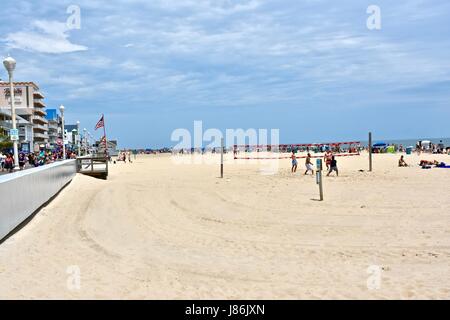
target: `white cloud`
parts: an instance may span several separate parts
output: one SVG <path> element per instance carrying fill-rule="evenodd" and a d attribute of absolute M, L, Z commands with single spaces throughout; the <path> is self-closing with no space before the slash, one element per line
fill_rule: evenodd
<path fill-rule="evenodd" d="M 159 1 L 154 1 L 151 5 L 170 11 L 187 10 L 191 10 L 197 13 L 206 14 L 215 14 L 228 15 L 240 12 L 250 11 L 258 8 L 261 4 L 261 0 L 179 0 L 175 1 L 171 0 L 157 0 Z"/>
<path fill-rule="evenodd" d="M 434 43 L 433 36 L 422 40 L 420 33 L 417 37 L 401 36 L 406 18 L 394 20 L 397 30 L 387 27 L 378 33 L 371 33 L 365 29 L 365 7 L 361 10 L 345 5 L 330 6 L 319 0 L 291 1 L 233 0 L 129 0 L 125 2 L 111 2 L 79 0 L 83 12 L 89 12 L 89 19 L 83 20 L 83 28 L 79 33 L 90 50 L 76 55 L 53 56 L 51 61 L 54 72 L 45 74 L 34 73 L 34 79 L 68 88 L 59 91 L 64 98 L 99 100 L 103 97 L 117 103 L 131 99 L 170 104 L 215 105 L 243 105 L 273 102 L 298 101 L 328 95 L 356 95 L 367 88 L 408 86 L 448 78 L 449 61 L 442 48 L 442 41 Z M 31 29 L 8 34 L 8 46 L 44 53 L 57 53 L 87 50 L 84 46 L 69 41 L 69 33 L 65 25 L 52 16 L 46 16 L 48 20 L 33 21 Z M 384 19 L 392 23 L 394 17 L 408 17 L 411 10 L 399 5 L 386 7 Z M 426 16 L 443 7 L 430 6 Z"/>
<path fill-rule="evenodd" d="M 68 29 L 65 23 L 57 22 L 59 21 L 37 20 L 32 22 L 32 31 L 21 31 L 8 34 L 6 38 L 7 46 L 11 48 L 43 53 L 67 53 L 71 52 L 84 51 L 88 49 L 87 47 L 73 43 L 69 41 Z"/>
<path fill-rule="evenodd" d="M 135 71 L 142 70 L 143 67 L 139 65 L 132 61 L 128 60 L 120 64 L 120 67 L 125 70 L 128 71 Z"/>

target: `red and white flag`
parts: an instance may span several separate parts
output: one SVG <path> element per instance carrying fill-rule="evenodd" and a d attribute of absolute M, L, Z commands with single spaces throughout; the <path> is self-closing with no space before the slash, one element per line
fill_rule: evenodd
<path fill-rule="evenodd" d="M 99 120 L 95 127 L 95 131 L 96 130 L 100 128 L 104 127 L 104 117 L 103 114 L 100 120 Z"/>

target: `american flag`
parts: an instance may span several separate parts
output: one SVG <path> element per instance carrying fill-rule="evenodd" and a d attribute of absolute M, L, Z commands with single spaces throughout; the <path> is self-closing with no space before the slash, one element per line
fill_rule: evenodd
<path fill-rule="evenodd" d="M 100 120 L 99 120 L 95 127 L 95 131 L 96 130 L 100 128 L 104 127 L 104 117 L 103 114 Z"/>

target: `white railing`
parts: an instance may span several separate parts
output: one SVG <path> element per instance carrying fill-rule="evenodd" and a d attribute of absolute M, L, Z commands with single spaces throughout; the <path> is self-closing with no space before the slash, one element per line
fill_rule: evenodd
<path fill-rule="evenodd" d="M 0 240 L 6 236 L 25 220 L 54 196 L 67 184 L 72 180 L 76 173 L 77 169 L 76 160 L 66 160 L 43 166 L 0 176 Z"/>

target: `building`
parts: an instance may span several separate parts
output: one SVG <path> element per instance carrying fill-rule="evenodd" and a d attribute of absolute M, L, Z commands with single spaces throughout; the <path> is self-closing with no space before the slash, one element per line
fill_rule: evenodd
<path fill-rule="evenodd" d="M 47 109 L 46 111 L 47 113 L 46 118 L 48 122 L 48 137 L 49 135 L 48 141 L 51 147 L 53 147 L 53 148 L 62 143 L 62 128 L 61 130 L 62 125 L 62 121 L 61 117 L 58 113 L 57 109 Z"/>
<path fill-rule="evenodd" d="M 19 131 L 20 140 L 19 141 L 19 149 L 27 152 L 31 150 L 32 132 L 33 125 L 22 117 L 16 114 L 16 124 Z M 0 135 L 8 136 L 11 128 L 12 130 L 12 120 L 11 111 L 10 107 L 6 108 L 0 108 Z"/>
<path fill-rule="evenodd" d="M 111 156 L 117 156 L 119 152 L 118 151 L 117 146 L 118 148 L 118 144 L 117 140 L 109 140 L 107 141 L 108 147 L 108 154 Z M 96 141 L 94 146 L 99 154 L 104 154 L 105 152 L 105 145 L 103 141 Z"/>
<path fill-rule="evenodd" d="M 79 139 L 78 138 L 78 127 L 77 125 L 65 124 L 65 129 L 66 145 L 67 145 L 72 149 L 76 147 Z"/>
<path fill-rule="evenodd" d="M 38 86 L 33 82 L 14 82 L 14 91 L 15 105 L 17 117 L 17 127 L 19 130 L 19 149 L 26 152 L 36 150 L 43 146 L 47 146 L 49 140 L 48 129 L 48 121 L 46 118 L 45 103 L 43 102 L 44 96 L 40 91 Z M 8 82 L 0 82 L 0 107 L 1 113 L 6 119 L 5 114 L 11 114 L 10 107 L 10 90 Z M 9 120 L 5 119 L 6 123 L 11 123 L 11 118 L 9 115 Z"/>

